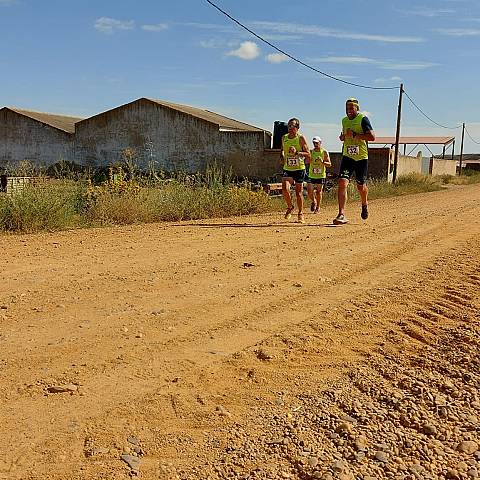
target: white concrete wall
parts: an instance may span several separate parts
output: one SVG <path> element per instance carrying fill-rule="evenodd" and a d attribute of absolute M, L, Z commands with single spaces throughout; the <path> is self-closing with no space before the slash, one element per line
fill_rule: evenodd
<path fill-rule="evenodd" d="M 430 161 L 432 161 L 432 175 L 441 175 L 446 174 L 456 176 L 456 160 L 448 159 L 444 159 L 434 158 Z"/>
<path fill-rule="evenodd" d="M 406 175 L 410 173 L 422 173 L 422 152 L 418 152 L 417 157 L 402 155 L 398 155 L 397 170 L 397 178 L 402 175 Z M 393 181 L 393 169 L 395 149 L 391 149 L 390 154 L 390 160 L 389 181 Z"/>
<path fill-rule="evenodd" d="M 0 111 L 0 167 L 11 166 L 15 166 L 24 160 L 28 160 L 38 166 L 49 166 L 61 160 L 73 160 L 73 135 L 48 126 L 29 118 L 6 109 Z"/>

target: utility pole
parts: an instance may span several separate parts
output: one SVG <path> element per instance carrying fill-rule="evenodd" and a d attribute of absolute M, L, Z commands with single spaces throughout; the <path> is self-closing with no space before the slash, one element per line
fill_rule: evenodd
<path fill-rule="evenodd" d="M 393 176 L 392 180 L 396 184 L 397 176 L 398 156 L 399 152 L 400 127 L 401 121 L 401 117 L 402 101 L 404 89 L 403 88 L 403 83 L 401 83 L 400 88 L 398 108 L 397 116 L 396 137 L 395 150 L 394 157 Z"/>
<path fill-rule="evenodd" d="M 463 123 L 462 126 L 462 130 L 461 149 L 460 153 L 459 170 L 459 175 L 462 175 L 462 167 L 463 155 L 464 139 L 465 127 L 465 123 Z"/>

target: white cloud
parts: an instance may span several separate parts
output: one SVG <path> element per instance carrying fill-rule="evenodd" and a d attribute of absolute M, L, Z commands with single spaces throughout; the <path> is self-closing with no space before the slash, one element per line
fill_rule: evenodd
<path fill-rule="evenodd" d="M 258 46 L 255 42 L 247 41 L 241 43 L 239 48 L 235 50 L 228 52 L 227 55 L 236 57 L 240 58 L 244 60 L 252 60 L 256 58 L 260 55 L 260 50 Z"/>
<path fill-rule="evenodd" d="M 329 56 L 327 57 L 323 57 L 310 59 L 310 62 L 315 63 L 333 63 L 340 64 L 363 65 L 374 65 L 381 69 L 392 70 L 416 70 L 430 68 L 439 65 L 431 62 L 409 61 L 410 62 L 403 61 L 379 60 L 366 57 L 354 56 Z"/>
<path fill-rule="evenodd" d="M 164 23 L 160 23 L 158 24 L 142 25 L 142 27 L 141 28 L 146 31 L 157 32 L 163 31 L 168 29 L 168 25 Z"/>
<path fill-rule="evenodd" d="M 224 42 L 216 39 L 210 39 L 208 40 L 204 40 L 200 41 L 200 46 L 203 48 L 219 48 L 224 46 Z"/>
<path fill-rule="evenodd" d="M 125 21 L 115 19 L 107 17 L 101 17 L 96 20 L 94 25 L 95 29 L 103 33 L 112 34 L 116 30 L 131 30 L 135 28 L 135 24 L 133 20 Z"/>
<path fill-rule="evenodd" d="M 247 85 L 247 83 L 246 82 L 234 81 L 218 81 L 213 83 L 217 84 L 215 85 L 230 87 L 245 85 Z M 211 84 L 213 82 L 209 82 L 211 86 Z"/>
<path fill-rule="evenodd" d="M 343 56 L 345 57 L 337 56 L 329 56 L 327 57 L 323 57 L 310 60 L 319 63 L 330 63 L 353 64 L 374 64 L 378 61 L 366 57 L 352 56 Z"/>
<path fill-rule="evenodd" d="M 222 49 L 228 48 L 232 48 L 239 44 L 237 42 L 229 40 L 228 41 L 224 39 L 212 38 L 213 39 L 199 41 L 199 45 L 203 48 L 213 49 L 224 48 Z"/>
<path fill-rule="evenodd" d="M 265 57 L 267 62 L 276 64 L 285 62 L 290 60 L 287 56 L 281 53 L 272 53 L 270 54 L 269 54 Z"/>
<path fill-rule="evenodd" d="M 396 11 L 405 15 L 416 16 L 427 18 L 432 18 L 437 17 L 454 14 L 456 13 L 455 10 L 449 9 L 437 9 L 426 7 L 415 7 L 415 8 L 404 10 L 397 9 Z"/>
<path fill-rule="evenodd" d="M 390 70 L 421 70 L 437 66 L 439 66 L 439 64 L 431 62 L 423 62 L 419 61 L 407 62 L 402 62 L 384 61 L 380 66 L 381 69 Z"/>
<path fill-rule="evenodd" d="M 299 35 L 292 35 L 272 34 L 266 34 L 262 35 L 263 38 L 270 41 L 270 42 L 281 41 L 285 41 L 289 42 L 292 41 L 301 40 L 303 36 Z"/>
<path fill-rule="evenodd" d="M 176 23 L 176 24 L 184 27 L 204 29 L 205 30 L 212 30 L 224 33 L 235 33 L 239 30 L 231 26 L 227 25 L 209 24 L 197 22 L 184 22 L 182 23 Z"/>
<path fill-rule="evenodd" d="M 391 76 L 393 77 L 385 78 L 378 78 L 374 80 L 376 84 L 377 83 L 381 83 L 398 82 L 402 80 L 402 78 L 398 76 Z"/>
<path fill-rule="evenodd" d="M 458 37 L 463 37 L 480 36 L 480 29 L 474 29 L 454 28 L 443 28 L 445 29 L 440 29 L 434 30 L 438 33 L 440 33 L 444 35 Z"/>
<path fill-rule="evenodd" d="M 323 37 L 330 37 L 343 39 L 368 41 L 388 43 L 417 43 L 425 41 L 420 37 L 402 36 L 380 35 L 353 32 L 327 28 L 323 27 L 286 23 L 262 21 L 251 22 L 252 26 L 260 28 L 266 31 L 271 31 L 282 34 L 299 35 L 309 35 Z"/>

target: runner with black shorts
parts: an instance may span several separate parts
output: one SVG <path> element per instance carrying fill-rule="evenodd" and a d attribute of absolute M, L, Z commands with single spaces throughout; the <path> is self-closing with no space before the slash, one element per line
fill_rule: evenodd
<path fill-rule="evenodd" d="M 318 135 L 312 138 L 314 149 L 310 151 L 310 161 L 307 183 L 307 189 L 308 195 L 311 201 L 311 210 L 314 214 L 318 213 L 322 201 L 323 187 L 326 182 L 326 167 L 332 166 L 331 163 L 328 151 L 322 148 L 322 140 Z"/>
<path fill-rule="evenodd" d="M 283 166 L 282 187 L 282 192 L 287 205 L 287 209 L 285 215 L 285 219 L 289 219 L 294 209 L 292 202 L 290 191 L 290 187 L 294 182 L 298 211 L 298 223 L 305 223 L 303 213 L 303 183 L 305 179 L 305 159 L 309 160 L 310 156 L 310 152 L 305 137 L 298 132 L 300 123 L 297 118 L 293 118 L 288 121 L 288 133 L 282 137 L 282 150 L 281 154 Z"/>
<path fill-rule="evenodd" d="M 356 98 L 351 98 L 346 101 L 346 112 L 347 116 L 342 119 L 342 132 L 339 137 L 343 144 L 343 154 L 340 167 L 338 186 L 338 198 L 339 212 L 333 223 L 337 225 L 341 225 L 349 223 L 345 216 L 345 207 L 347 200 L 347 189 L 348 185 L 354 174 L 355 176 L 358 190 L 360 194 L 362 203 L 361 218 L 365 220 L 368 218 L 368 188 L 366 184 L 368 172 L 368 141 L 375 141 L 375 134 L 369 120 L 366 116 L 359 112 L 359 104 Z"/>

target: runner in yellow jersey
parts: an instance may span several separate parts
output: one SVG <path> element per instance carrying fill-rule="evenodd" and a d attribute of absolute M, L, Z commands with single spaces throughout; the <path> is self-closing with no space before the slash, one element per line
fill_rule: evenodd
<path fill-rule="evenodd" d="M 340 167 L 338 187 L 338 200 L 339 212 L 333 223 L 337 225 L 341 225 L 349 223 L 345 216 L 345 208 L 347 200 L 347 190 L 348 184 L 354 173 L 356 178 L 357 188 L 361 197 L 362 205 L 361 218 L 365 220 L 368 218 L 368 188 L 366 184 L 368 169 L 368 141 L 375 141 L 375 134 L 369 120 L 366 116 L 359 112 L 359 104 L 357 99 L 353 98 L 349 98 L 346 102 L 346 112 L 347 116 L 342 119 L 342 132 L 339 137 L 343 144 L 343 154 Z"/>
<path fill-rule="evenodd" d="M 330 167 L 331 163 L 328 151 L 322 148 L 322 141 L 320 137 L 316 136 L 312 139 L 314 149 L 310 151 L 310 160 L 307 184 L 307 189 L 308 195 L 311 201 L 311 211 L 316 214 L 319 210 L 322 201 L 323 187 L 326 182 L 326 167 Z"/>
<path fill-rule="evenodd" d="M 305 179 L 305 160 L 309 160 L 310 156 L 310 152 L 304 136 L 299 133 L 300 122 L 297 118 L 293 118 L 288 121 L 288 133 L 282 137 L 282 149 L 281 156 L 283 165 L 282 188 L 283 196 L 287 204 L 287 209 L 285 215 L 285 219 L 289 219 L 294 209 L 290 192 L 290 187 L 294 182 L 298 211 L 298 223 L 304 223 L 303 208 L 303 183 Z"/>

